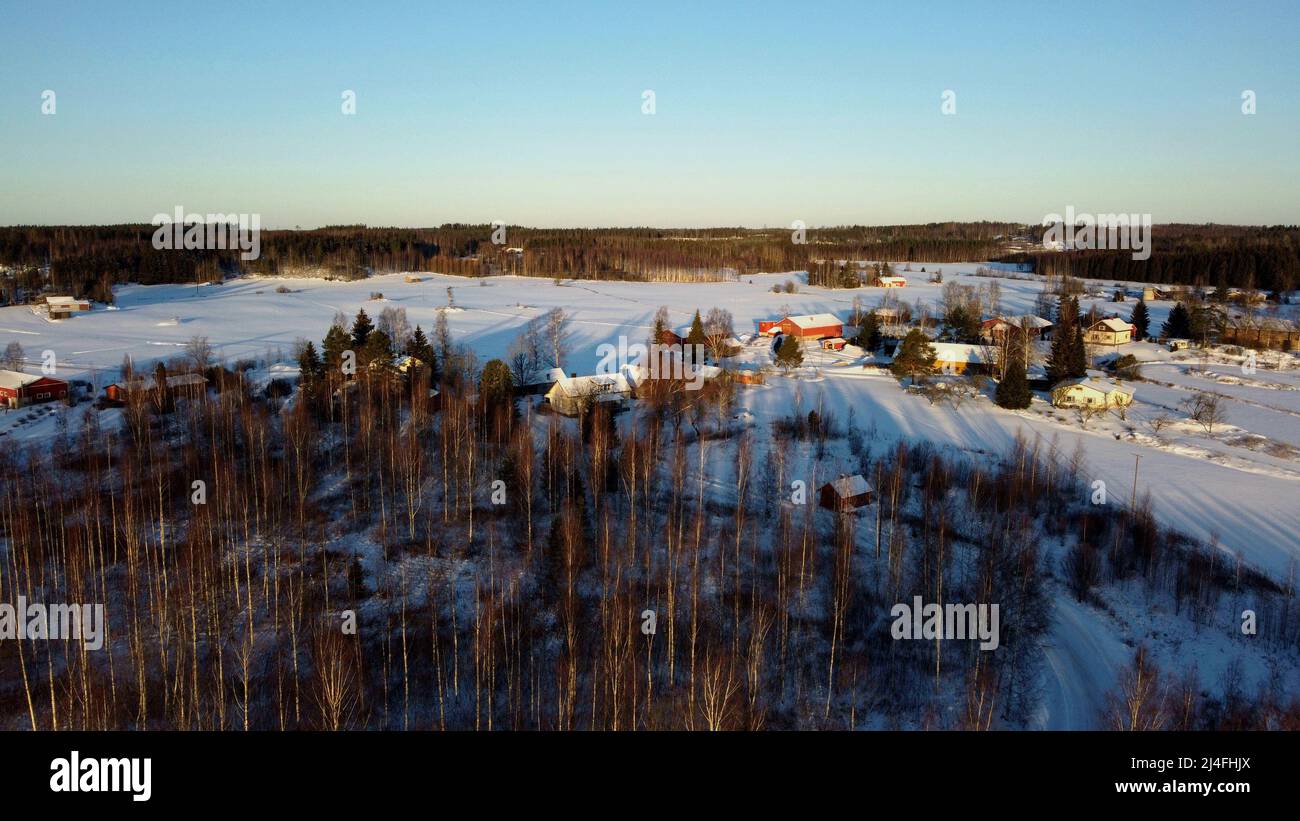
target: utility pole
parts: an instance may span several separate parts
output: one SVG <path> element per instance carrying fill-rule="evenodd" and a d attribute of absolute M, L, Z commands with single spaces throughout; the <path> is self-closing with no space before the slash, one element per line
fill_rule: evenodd
<path fill-rule="evenodd" d="M 1135 462 L 1133 486 L 1132 491 L 1131 510 L 1136 513 L 1136 492 L 1138 476 L 1138 472 L 1141 456 L 1141 454 L 1135 454 Z"/>

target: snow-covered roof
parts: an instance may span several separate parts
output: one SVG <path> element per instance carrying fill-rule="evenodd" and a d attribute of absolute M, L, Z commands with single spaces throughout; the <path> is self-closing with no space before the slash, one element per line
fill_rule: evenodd
<path fill-rule="evenodd" d="M 936 342 L 931 343 L 936 355 L 936 361 L 943 362 L 985 363 L 989 361 L 987 349 L 983 346 L 959 343 L 947 343 Z"/>
<path fill-rule="evenodd" d="M 881 276 L 878 281 L 885 283 L 899 283 L 906 284 L 906 278 L 899 276 Z"/>
<path fill-rule="evenodd" d="M 88 302 L 88 300 L 84 300 L 69 296 L 47 296 L 46 301 L 48 305 L 57 306 L 62 306 L 75 307 L 79 304 Z"/>
<path fill-rule="evenodd" d="M 1025 315 L 1019 318 L 1019 320 L 1022 326 L 1026 326 L 1030 328 L 1044 328 L 1054 326 L 1051 321 L 1035 315 Z"/>
<path fill-rule="evenodd" d="M 566 378 L 566 375 L 563 369 L 558 367 L 554 367 L 546 371 L 545 380 L 552 383 L 560 381 Z"/>
<path fill-rule="evenodd" d="M 1056 386 L 1058 388 L 1079 386 L 1105 394 L 1117 391 L 1132 396 L 1134 392 L 1132 389 L 1112 380 L 1099 377 L 1087 376 L 1063 381 Z"/>
<path fill-rule="evenodd" d="M 872 488 L 865 478 L 858 473 L 851 476 L 843 476 L 828 483 L 836 494 L 841 499 L 854 497 L 871 492 Z"/>
<path fill-rule="evenodd" d="M 1101 320 L 1091 327 L 1095 328 L 1099 326 L 1103 326 L 1108 330 L 1114 332 L 1124 332 L 1132 330 L 1132 325 L 1117 318 L 1112 317 Z"/>
<path fill-rule="evenodd" d="M 203 375 L 195 373 L 185 373 L 165 377 L 168 388 L 173 388 L 194 385 L 206 384 L 207 380 Z M 129 381 L 115 383 L 119 388 L 127 391 L 146 390 L 154 388 L 156 384 L 154 377 L 138 377 Z"/>
<path fill-rule="evenodd" d="M 651 363 L 657 369 L 670 368 L 670 373 L 663 376 L 680 377 L 687 381 L 693 381 L 697 375 L 706 380 L 717 378 L 724 371 L 720 366 L 686 363 L 678 353 L 667 361 L 661 359 Z M 622 366 L 620 373 L 631 387 L 637 387 L 655 375 L 647 364 L 647 358 L 643 357 L 636 362 Z"/>
<path fill-rule="evenodd" d="M 594 396 L 599 399 L 601 395 L 619 394 L 630 393 L 633 386 L 624 372 L 610 374 L 599 374 L 576 377 L 568 377 L 557 380 L 557 385 L 566 396 L 573 397 Z"/>
<path fill-rule="evenodd" d="M 9 370 L 0 370 L 0 388 L 12 390 L 16 390 L 34 382 L 42 377 Z"/>
<path fill-rule="evenodd" d="M 827 313 L 819 313 L 821 314 L 791 316 L 785 317 L 797 326 L 803 329 L 829 326 L 842 324 L 840 319 L 833 314 Z"/>
<path fill-rule="evenodd" d="M 988 327 L 995 327 L 1000 323 L 1021 328 L 1040 329 L 1054 326 L 1051 321 L 1035 315 L 1025 315 L 1018 317 L 1011 317 L 999 316 L 984 321 L 982 325 Z"/>

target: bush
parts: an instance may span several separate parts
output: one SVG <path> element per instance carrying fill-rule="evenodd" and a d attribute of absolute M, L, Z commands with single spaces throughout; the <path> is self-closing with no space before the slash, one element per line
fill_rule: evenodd
<path fill-rule="evenodd" d="M 1136 357 L 1130 354 L 1125 354 L 1118 357 L 1114 362 L 1112 366 L 1115 373 L 1126 379 L 1136 379 L 1138 375 L 1138 368 L 1140 364 Z"/>

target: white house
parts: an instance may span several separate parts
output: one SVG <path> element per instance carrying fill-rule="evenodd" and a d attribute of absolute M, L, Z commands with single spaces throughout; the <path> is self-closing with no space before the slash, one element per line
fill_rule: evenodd
<path fill-rule="evenodd" d="M 1133 390 L 1111 380 L 1098 377 L 1082 377 L 1076 379 L 1063 381 L 1052 389 L 1052 399 L 1054 406 L 1062 408 L 1083 408 L 1108 409 L 1114 407 L 1127 407 L 1132 401 L 1134 394 Z"/>
<path fill-rule="evenodd" d="M 611 402 L 622 403 L 631 397 L 634 386 L 625 371 L 611 374 L 599 374 L 584 376 L 566 377 L 558 379 L 545 396 L 548 403 L 559 413 L 569 416 L 576 416 L 591 402 Z"/>

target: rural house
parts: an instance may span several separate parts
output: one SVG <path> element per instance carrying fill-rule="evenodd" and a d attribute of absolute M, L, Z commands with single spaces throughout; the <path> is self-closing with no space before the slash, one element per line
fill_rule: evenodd
<path fill-rule="evenodd" d="M 1043 340 L 1050 339 L 1051 331 L 1054 326 L 1049 320 L 1033 315 L 1026 315 L 1022 317 L 997 317 L 983 321 L 981 325 L 981 337 L 986 340 L 1000 343 L 1004 341 L 1009 333 L 1013 339 L 1018 339 L 1022 333 L 1027 333 L 1030 340 Z"/>
<path fill-rule="evenodd" d="M 1088 408 L 1107 409 L 1115 407 L 1126 407 L 1133 401 L 1133 391 L 1111 380 L 1094 377 L 1083 377 L 1059 383 L 1052 391 L 1052 403 L 1059 408 Z"/>
<path fill-rule="evenodd" d="M 759 321 L 759 332 L 767 335 L 785 334 L 801 339 L 815 340 L 843 336 L 843 324 L 835 315 L 827 313 L 811 315 L 787 316 L 777 321 Z"/>
<path fill-rule="evenodd" d="M 156 379 L 152 377 L 141 377 L 130 380 L 113 383 L 105 388 L 104 392 L 107 399 L 114 402 L 125 403 L 134 395 L 145 393 L 156 388 Z M 166 376 L 166 387 L 175 394 L 192 398 L 200 396 L 206 392 L 207 379 L 202 374 L 187 373 Z"/>
<path fill-rule="evenodd" d="M 873 499 L 873 490 L 865 478 L 859 474 L 850 475 L 842 474 L 839 478 L 823 485 L 819 490 L 819 503 L 821 507 L 840 512 L 849 512 L 871 503 Z"/>
<path fill-rule="evenodd" d="M 50 319 L 62 319 L 70 317 L 75 313 L 82 312 L 87 312 L 91 310 L 91 302 L 88 300 L 75 298 L 70 296 L 47 296 L 44 309 Z"/>
<path fill-rule="evenodd" d="M 936 355 L 934 368 L 938 372 L 949 374 L 987 374 L 992 372 L 994 362 L 992 351 L 984 346 L 967 344 L 934 342 L 932 346 Z"/>
<path fill-rule="evenodd" d="M 897 288 L 906 287 L 907 281 L 905 277 L 897 276 L 874 276 L 871 281 L 870 285 L 874 287 Z"/>
<path fill-rule="evenodd" d="M 9 370 L 0 370 L 0 406 L 8 408 L 17 408 L 28 404 L 65 399 L 68 395 L 68 382 L 43 375 L 37 376 Z"/>
<path fill-rule="evenodd" d="M 626 373 L 620 372 L 611 374 L 599 374 L 579 377 L 575 376 L 558 379 L 546 394 L 546 400 L 555 411 L 567 416 L 575 416 L 581 413 L 588 403 L 598 401 L 622 404 L 631 397 L 634 386 Z"/>
<path fill-rule="evenodd" d="M 1083 335 L 1086 344 L 1115 345 L 1125 344 L 1133 341 L 1133 326 L 1123 320 L 1113 317 L 1098 321 L 1086 329 Z"/>

